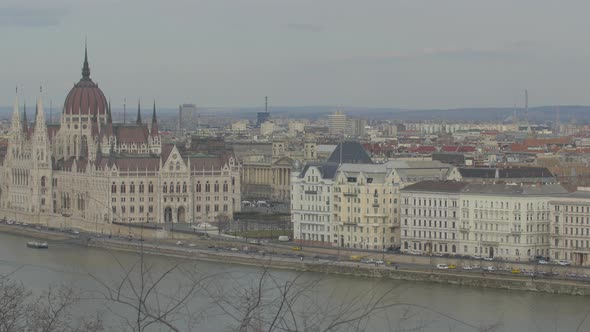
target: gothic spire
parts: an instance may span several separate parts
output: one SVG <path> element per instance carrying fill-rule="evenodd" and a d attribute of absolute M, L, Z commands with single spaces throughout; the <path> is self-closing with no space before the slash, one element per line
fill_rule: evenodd
<path fill-rule="evenodd" d="M 107 112 L 107 123 L 111 124 L 112 122 L 111 104 L 110 98 L 109 100 Z"/>
<path fill-rule="evenodd" d="M 35 133 L 46 133 L 46 125 L 44 112 L 41 93 L 37 100 L 36 108 L 36 112 L 34 122 L 34 127 Z M 42 90 L 39 91 L 42 92 Z"/>
<path fill-rule="evenodd" d="M 26 101 L 24 104 L 23 127 L 23 131 L 26 136 L 28 133 L 28 121 L 26 111 Z"/>
<path fill-rule="evenodd" d="M 158 127 L 156 115 L 156 110 L 155 101 L 154 99 L 153 109 L 152 120 L 150 133 L 152 137 L 154 137 L 158 136 Z"/>
<path fill-rule="evenodd" d="M 82 73 L 82 78 L 88 80 L 90 79 L 90 71 L 88 62 L 87 49 L 87 45 L 85 41 L 85 53 L 83 66 Z"/>
<path fill-rule="evenodd" d="M 140 107 L 140 100 L 138 100 L 138 105 L 137 116 L 136 123 L 137 125 L 141 125 L 142 123 Z"/>
<path fill-rule="evenodd" d="M 19 131 L 22 129 L 20 115 L 19 108 L 18 93 L 18 89 L 17 87 L 16 91 L 13 108 L 12 122 L 12 126 L 13 130 Z"/>

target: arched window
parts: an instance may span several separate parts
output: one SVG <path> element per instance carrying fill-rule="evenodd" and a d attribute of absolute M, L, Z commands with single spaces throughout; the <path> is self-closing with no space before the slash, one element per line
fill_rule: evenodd
<path fill-rule="evenodd" d="M 215 193 L 219 192 L 219 183 L 216 181 L 214 185 L 214 192 L 217 192 Z"/>
<path fill-rule="evenodd" d="M 235 177 L 232 177 L 231 183 L 233 187 L 234 185 L 235 187 Z"/>
<path fill-rule="evenodd" d="M 182 188 L 182 192 L 185 193 L 187 192 L 187 186 L 186 182 L 183 182 Z"/>
<path fill-rule="evenodd" d="M 153 184 L 150 180 L 148 187 L 148 191 L 149 193 L 153 193 Z"/>
<path fill-rule="evenodd" d="M 227 181 L 224 181 L 223 188 L 223 192 L 228 192 L 228 185 Z"/>
<path fill-rule="evenodd" d="M 125 182 L 122 182 L 121 185 L 121 193 L 126 193 L 126 187 Z"/>
<path fill-rule="evenodd" d="M 144 184 L 142 180 L 139 185 L 139 193 L 144 193 Z"/>
<path fill-rule="evenodd" d="M 210 185 L 208 180 L 205 185 L 205 192 L 210 192 Z"/>
<path fill-rule="evenodd" d="M 131 182 L 130 185 L 130 193 L 135 193 L 135 186 L 134 182 Z"/>
<path fill-rule="evenodd" d="M 202 188 L 200 181 L 198 181 L 196 185 L 196 192 L 200 193 Z"/>
<path fill-rule="evenodd" d="M 180 182 L 177 182 L 176 187 L 176 192 L 179 193 L 181 192 Z"/>
<path fill-rule="evenodd" d="M 163 193 L 167 193 L 167 184 L 168 183 L 164 182 L 163 187 Z"/>
<path fill-rule="evenodd" d="M 170 184 L 170 193 L 174 193 L 174 184 L 172 181 Z"/>
<path fill-rule="evenodd" d="M 41 187 L 45 187 L 46 185 L 46 178 L 47 177 L 43 176 L 41 178 Z"/>
<path fill-rule="evenodd" d="M 115 182 L 112 182 L 112 186 L 111 189 L 112 193 L 116 193 L 117 191 L 117 187 Z"/>

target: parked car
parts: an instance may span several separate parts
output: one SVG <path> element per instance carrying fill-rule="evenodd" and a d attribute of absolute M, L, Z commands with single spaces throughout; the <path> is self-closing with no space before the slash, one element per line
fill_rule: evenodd
<path fill-rule="evenodd" d="M 375 260 L 374 263 L 376 265 L 383 265 L 386 263 L 382 260 Z"/>
<path fill-rule="evenodd" d="M 376 261 L 372 258 L 363 258 L 362 260 L 361 258 L 361 263 L 368 264 L 376 263 L 374 262 Z"/>
<path fill-rule="evenodd" d="M 437 264 L 436 267 L 438 269 L 445 270 L 449 269 L 449 266 L 446 264 Z"/>
<path fill-rule="evenodd" d="M 549 263 L 545 260 L 541 259 L 542 260 L 538 260 L 537 263 L 543 265 L 545 265 Z"/>
<path fill-rule="evenodd" d="M 511 271 L 512 274 L 519 274 L 521 273 L 520 269 L 516 268 L 513 268 Z"/>
<path fill-rule="evenodd" d="M 485 266 L 487 267 L 483 267 L 484 272 L 485 271 L 492 272 L 498 270 L 493 266 Z"/>
<path fill-rule="evenodd" d="M 558 264 L 563 266 L 567 266 L 571 265 L 571 262 L 566 260 L 558 260 L 557 263 Z"/>
<path fill-rule="evenodd" d="M 177 241 L 176 244 L 177 245 L 181 246 L 184 245 L 184 242 L 181 241 Z"/>
<path fill-rule="evenodd" d="M 468 265 L 466 265 L 462 267 L 462 270 L 473 270 L 473 267 Z"/>
<path fill-rule="evenodd" d="M 456 269 L 456 265 L 455 264 L 451 264 L 447 266 L 449 267 L 447 268 L 452 269 Z"/>

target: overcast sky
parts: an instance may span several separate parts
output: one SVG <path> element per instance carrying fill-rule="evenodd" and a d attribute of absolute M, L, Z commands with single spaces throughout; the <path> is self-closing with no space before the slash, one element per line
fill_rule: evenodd
<path fill-rule="evenodd" d="M 590 104 L 590 1 L 500 0 L 488 1 L 466 0 L 175 0 L 84 0 L 0 0 L 0 41 L 2 45 L 0 67 L 0 105 L 11 105 L 16 84 L 20 87 L 20 97 L 33 101 L 42 83 L 45 97 L 60 106 L 68 91 L 81 75 L 84 41 L 87 36 L 91 76 L 115 106 L 125 98 L 134 105 L 139 97 L 149 103 L 155 98 L 162 107 L 171 107 L 188 101 L 201 106 L 259 106 L 267 94 L 271 104 L 288 106 L 311 105 L 424 108 L 485 107 L 523 105 L 523 89 L 529 88 L 530 105 Z"/>

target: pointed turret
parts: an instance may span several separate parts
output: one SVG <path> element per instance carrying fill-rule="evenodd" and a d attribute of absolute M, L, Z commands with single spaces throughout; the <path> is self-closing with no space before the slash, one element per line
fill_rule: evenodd
<path fill-rule="evenodd" d="M 140 104 L 140 100 L 138 100 L 138 104 L 137 115 L 136 123 L 137 125 L 141 125 L 142 123 L 141 115 Z"/>
<path fill-rule="evenodd" d="M 112 124 L 112 120 L 111 105 L 110 99 L 109 98 L 107 113 L 107 122 L 108 124 Z"/>
<path fill-rule="evenodd" d="M 20 133 L 22 129 L 20 115 L 19 108 L 18 95 L 18 91 L 15 96 L 13 109 L 12 122 L 12 130 L 14 134 Z"/>
<path fill-rule="evenodd" d="M 156 108 L 155 99 L 153 105 L 153 110 L 151 127 L 150 134 L 154 137 L 158 136 L 158 127 L 156 113 Z"/>
<path fill-rule="evenodd" d="M 85 42 L 85 51 L 83 67 L 82 72 L 82 79 L 85 80 L 90 80 L 90 71 L 88 62 L 87 49 L 87 45 Z"/>
<path fill-rule="evenodd" d="M 40 126 L 45 126 L 45 119 L 42 101 L 42 97 L 40 96 L 39 95 L 36 106 L 35 123 L 35 129 Z"/>
<path fill-rule="evenodd" d="M 29 131 L 27 115 L 26 110 L 26 101 L 24 105 L 23 123 L 23 133 L 26 135 L 28 135 L 28 129 Z"/>

